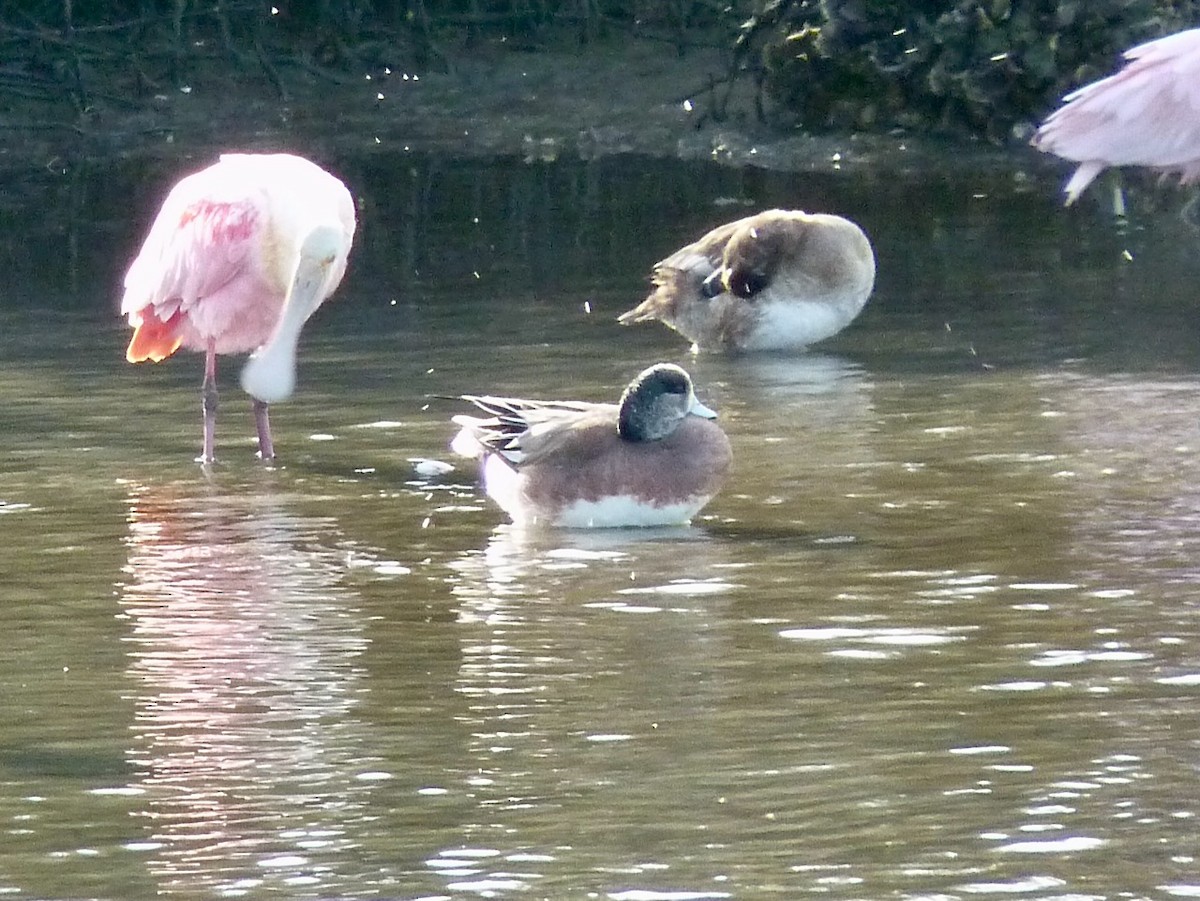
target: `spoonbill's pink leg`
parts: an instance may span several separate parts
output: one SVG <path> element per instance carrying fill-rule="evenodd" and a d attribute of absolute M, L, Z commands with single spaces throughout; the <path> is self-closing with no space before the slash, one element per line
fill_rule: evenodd
<path fill-rule="evenodd" d="M 218 403 L 218 393 L 216 381 L 216 363 L 215 342 L 210 340 L 206 353 L 204 381 L 202 387 L 203 435 L 203 447 L 200 462 L 211 463 L 215 461 L 214 450 L 215 422 Z"/>
<path fill-rule="evenodd" d="M 260 458 L 265 461 L 274 460 L 273 444 L 270 431 L 268 404 L 256 399 L 252 402 L 259 441 Z"/>

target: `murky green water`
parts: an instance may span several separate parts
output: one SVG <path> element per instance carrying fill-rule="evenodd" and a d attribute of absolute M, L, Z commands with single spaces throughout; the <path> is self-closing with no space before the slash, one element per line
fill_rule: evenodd
<path fill-rule="evenodd" d="M 0 254 L 8 274 L 0 320 L 0 617 L 0 894 L 21 898 L 280 897 L 709 899 L 714 898 L 1155 898 L 1200 896 L 1196 763 L 1200 747 L 1200 338 L 1197 242 L 1166 193 L 1122 235 L 1093 207 L 1056 209 L 1054 184 L 1009 176 L 776 175 L 619 158 L 593 163 L 467 165 L 385 154 L 333 162 L 363 201 L 361 240 L 339 297 L 308 325 L 297 398 L 274 411 L 281 467 L 257 464 L 248 404 L 227 364 L 216 468 L 198 468 L 200 358 L 184 354 L 158 367 L 128 367 L 114 307 L 121 273 L 178 162 L 7 176 Z M 449 396 L 471 390 L 605 399 L 648 362 L 682 361 L 733 438 L 737 471 L 693 528 L 633 533 L 515 533 L 480 495 L 470 470 L 425 479 L 410 460 L 447 457 Z M 879 290 L 859 322 L 816 354 L 793 358 L 693 360 L 665 328 L 620 329 L 612 318 L 640 298 L 650 263 L 742 204 L 836 210 L 861 221 L 879 250 Z"/>

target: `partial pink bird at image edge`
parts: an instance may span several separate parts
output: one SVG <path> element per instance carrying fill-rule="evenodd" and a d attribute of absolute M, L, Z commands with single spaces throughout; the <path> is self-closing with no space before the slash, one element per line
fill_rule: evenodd
<path fill-rule="evenodd" d="M 1123 54 L 1128 63 L 1119 72 L 1075 90 L 1064 98 L 1063 105 L 1046 119 L 1031 140 L 1034 147 L 1080 164 L 1064 188 L 1067 206 L 1073 203 L 1103 169 L 1133 164 L 1180 176 L 1183 185 L 1200 181 L 1200 29 L 1191 29 L 1134 46 Z"/>
<path fill-rule="evenodd" d="M 291 154 L 224 154 L 214 165 L 182 179 L 169 193 L 125 279 L 121 312 L 135 330 L 125 355 L 130 362 L 163 361 L 181 347 L 206 354 L 203 396 L 204 431 L 201 461 L 214 460 L 217 355 L 254 352 L 242 375 L 242 386 L 253 398 L 261 458 L 274 458 L 267 404 L 288 398 L 294 389 L 296 348 L 303 323 L 336 288 L 344 275 L 356 225 L 353 200 L 344 183 L 312 162 Z"/>

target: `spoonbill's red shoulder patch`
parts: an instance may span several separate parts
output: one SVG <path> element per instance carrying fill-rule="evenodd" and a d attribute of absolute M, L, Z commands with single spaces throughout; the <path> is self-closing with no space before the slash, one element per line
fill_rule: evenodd
<path fill-rule="evenodd" d="M 197 229 L 205 242 L 219 245 L 248 241 L 257 229 L 260 212 L 256 204 L 247 200 L 228 202 L 201 199 L 187 206 L 180 216 L 179 229 Z"/>

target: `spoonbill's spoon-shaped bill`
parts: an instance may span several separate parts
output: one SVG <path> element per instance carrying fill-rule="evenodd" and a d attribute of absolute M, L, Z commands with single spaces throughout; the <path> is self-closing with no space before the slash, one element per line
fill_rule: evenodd
<path fill-rule="evenodd" d="M 295 388 L 297 347 L 303 326 L 324 299 L 322 290 L 341 251 L 342 237 L 341 232 L 323 225 L 311 231 L 302 246 L 296 273 L 280 318 L 269 341 L 252 355 L 242 372 L 241 383 L 244 390 L 259 401 L 270 404 L 289 399 Z"/>

